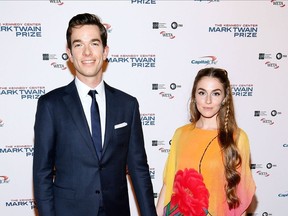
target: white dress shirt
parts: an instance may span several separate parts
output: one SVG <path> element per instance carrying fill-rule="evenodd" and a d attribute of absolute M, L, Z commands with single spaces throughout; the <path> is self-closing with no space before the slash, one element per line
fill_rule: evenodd
<path fill-rule="evenodd" d="M 91 123 L 91 106 L 92 100 L 91 96 L 87 95 L 90 90 L 96 90 L 98 94 L 96 94 L 96 100 L 98 104 L 100 116 L 101 131 L 102 145 L 103 146 L 104 141 L 106 118 L 106 104 L 105 89 L 103 80 L 100 82 L 98 86 L 94 89 L 92 89 L 88 86 L 82 82 L 76 77 L 75 78 L 75 82 L 76 86 L 82 105 L 86 118 L 88 124 L 90 129 L 90 133 L 92 134 Z"/>

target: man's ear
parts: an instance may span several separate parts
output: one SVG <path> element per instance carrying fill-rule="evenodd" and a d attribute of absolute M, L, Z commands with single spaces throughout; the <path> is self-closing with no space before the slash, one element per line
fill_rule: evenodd
<path fill-rule="evenodd" d="M 103 60 L 105 61 L 106 60 L 109 53 L 109 46 L 106 46 L 103 51 Z"/>
<path fill-rule="evenodd" d="M 67 47 L 66 50 L 66 52 L 68 56 L 70 61 L 73 62 L 73 58 L 71 50 Z"/>

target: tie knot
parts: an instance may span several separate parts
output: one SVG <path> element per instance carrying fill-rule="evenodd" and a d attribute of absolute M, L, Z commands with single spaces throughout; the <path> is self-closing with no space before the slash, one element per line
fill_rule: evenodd
<path fill-rule="evenodd" d="M 88 96 L 89 95 L 93 98 L 95 98 L 95 94 L 98 94 L 96 90 L 91 90 L 88 92 Z"/>

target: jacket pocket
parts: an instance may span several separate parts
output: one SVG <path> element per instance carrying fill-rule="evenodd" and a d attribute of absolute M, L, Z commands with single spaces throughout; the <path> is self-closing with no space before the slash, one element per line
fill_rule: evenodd
<path fill-rule="evenodd" d="M 58 187 L 54 185 L 54 193 L 55 197 L 63 198 L 68 199 L 75 199 L 75 191 L 71 190 Z"/>

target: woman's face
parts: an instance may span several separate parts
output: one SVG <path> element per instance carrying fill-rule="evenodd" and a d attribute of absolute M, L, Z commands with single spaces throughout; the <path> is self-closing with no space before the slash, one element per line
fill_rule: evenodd
<path fill-rule="evenodd" d="M 223 101 L 225 97 L 225 91 L 222 84 L 221 84 L 217 78 L 210 77 L 206 76 L 204 76 L 198 83 L 196 87 L 195 97 L 196 105 L 196 106 L 202 117 L 207 118 L 214 118 L 216 119 L 218 113 L 221 107 Z"/>

